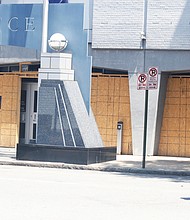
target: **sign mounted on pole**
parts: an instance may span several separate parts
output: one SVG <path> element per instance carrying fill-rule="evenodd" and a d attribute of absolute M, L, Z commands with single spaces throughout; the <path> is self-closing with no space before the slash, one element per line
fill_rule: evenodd
<path fill-rule="evenodd" d="M 150 69 L 149 67 L 148 76 L 148 81 L 147 79 L 148 83 L 147 86 L 148 88 L 146 89 L 157 89 L 158 87 L 158 68 L 156 67 L 151 67 Z"/>
<path fill-rule="evenodd" d="M 138 73 L 138 74 L 137 89 L 140 90 L 146 90 L 147 88 L 147 73 Z"/>
<path fill-rule="evenodd" d="M 153 67 L 149 68 L 149 69 L 148 73 L 138 73 L 137 88 L 137 90 L 150 90 L 157 89 L 158 87 L 158 68 L 156 67 Z"/>

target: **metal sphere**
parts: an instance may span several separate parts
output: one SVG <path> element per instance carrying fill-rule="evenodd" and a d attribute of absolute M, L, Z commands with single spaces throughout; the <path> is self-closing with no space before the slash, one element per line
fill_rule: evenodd
<path fill-rule="evenodd" d="M 54 33 L 56 34 L 53 34 L 48 42 L 51 49 L 52 49 L 59 52 L 60 51 L 64 50 L 66 47 L 68 42 L 63 34 L 58 33 Z"/>

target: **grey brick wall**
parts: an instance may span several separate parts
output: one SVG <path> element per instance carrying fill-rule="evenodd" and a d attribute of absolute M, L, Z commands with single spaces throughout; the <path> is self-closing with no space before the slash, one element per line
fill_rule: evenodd
<path fill-rule="evenodd" d="M 125 49 L 140 48 L 140 34 L 142 30 L 143 20 L 143 0 L 118 0 L 114 1 L 110 0 L 94 0 L 93 21 L 93 29 L 92 48 L 114 48 Z M 190 49 L 190 0 L 148 0 L 147 23 L 147 48 L 154 49 Z"/>

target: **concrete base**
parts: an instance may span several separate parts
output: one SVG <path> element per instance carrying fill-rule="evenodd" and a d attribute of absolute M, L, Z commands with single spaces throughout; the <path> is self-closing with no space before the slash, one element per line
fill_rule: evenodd
<path fill-rule="evenodd" d="M 17 144 L 16 159 L 19 160 L 41 161 L 52 162 L 58 162 L 74 164 L 89 165 L 87 164 L 99 163 L 109 161 L 116 160 L 116 147 L 103 147 L 91 148 L 69 147 L 47 145 L 25 144 Z"/>

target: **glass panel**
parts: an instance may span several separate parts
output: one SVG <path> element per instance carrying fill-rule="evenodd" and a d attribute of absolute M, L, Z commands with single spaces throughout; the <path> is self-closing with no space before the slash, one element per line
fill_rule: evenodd
<path fill-rule="evenodd" d="M 33 139 L 36 139 L 36 124 L 33 124 Z"/>
<path fill-rule="evenodd" d="M 0 66 L 0 72 L 8 72 L 8 66 Z"/>
<path fill-rule="evenodd" d="M 92 73 L 96 73 L 111 74 L 128 74 L 128 71 L 113 69 L 108 69 L 98 68 L 94 67 L 96 68 L 92 68 Z"/>
<path fill-rule="evenodd" d="M 22 72 L 34 71 L 38 71 L 39 67 L 40 69 L 40 64 L 22 64 Z"/>
<path fill-rule="evenodd" d="M 39 67 L 40 69 L 40 64 L 30 64 L 32 65 L 28 65 L 28 71 L 38 71 Z"/>
<path fill-rule="evenodd" d="M 37 91 L 34 91 L 34 111 L 36 114 L 37 110 Z"/>
<path fill-rule="evenodd" d="M 26 90 L 22 90 L 21 93 L 21 112 L 26 112 L 26 99 L 27 91 Z"/>
<path fill-rule="evenodd" d="M 22 64 L 21 69 L 22 72 L 24 72 L 28 71 L 28 64 Z"/>
<path fill-rule="evenodd" d="M 19 70 L 19 66 L 17 65 L 18 66 L 14 65 L 16 66 L 10 66 L 9 68 L 9 72 L 18 72 Z"/>

